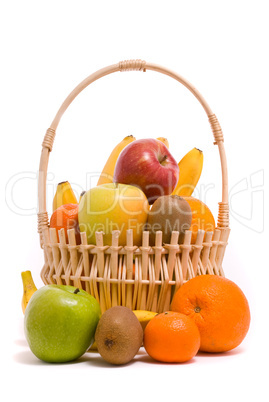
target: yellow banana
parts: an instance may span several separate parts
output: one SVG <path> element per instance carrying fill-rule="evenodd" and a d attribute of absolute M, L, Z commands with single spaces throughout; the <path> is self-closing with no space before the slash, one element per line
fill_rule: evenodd
<path fill-rule="evenodd" d="M 60 183 L 57 186 L 56 192 L 53 201 L 53 211 L 54 211 L 59 207 L 62 205 L 70 203 L 77 204 L 78 204 L 78 202 L 73 190 L 69 182 L 65 181 Z"/>
<path fill-rule="evenodd" d="M 146 326 L 151 319 L 157 315 L 157 313 L 155 312 L 144 310 L 133 310 L 134 313 L 138 319 L 143 329 L 144 330 Z"/>
<path fill-rule="evenodd" d="M 21 274 L 23 285 L 23 291 L 22 302 L 21 302 L 23 313 L 25 313 L 25 310 L 30 300 L 30 299 L 37 289 L 33 280 L 32 275 L 30 270 L 21 272 Z"/>
<path fill-rule="evenodd" d="M 172 193 L 181 196 L 191 196 L 200 178 L 202 172 L 203 164 L 203 152 L 196 148 L 194 148 L 186 154 L 180 161 L 178 164 L 179 168 L 179 179 L 177 185 Z"/>
<path fill-rule="evenodd" d="M 95 341 L 94 341 L 90 348 L 87 350 L 88 352 L 93 351 L 98 351 L 97 345 Z"/>
<path fill-rule="evenodd" d="M 159 137 L 156 139 L 164 143 L 169 150 L 169 143 L 167 139 L 168 138 L 163 137 Z"/>
<path fill-rule="evenodd" d="M 130 135 L 126 137 L 119 143 L 118 143 L 112 151 L 107 161 L 99 178 L 97 185 L 99 185 L 107 183 L 112 183 L 113 179 L 114 171 L 117 160 L 120 153 L 125 147 L 136 139 L 134 136 Z"/>
<path fill-rule="evenodd" d="M 79 202 L 79 204 L 83 196 L 86 192 L 87 191 L 82 191 L 80 195 Z"/>

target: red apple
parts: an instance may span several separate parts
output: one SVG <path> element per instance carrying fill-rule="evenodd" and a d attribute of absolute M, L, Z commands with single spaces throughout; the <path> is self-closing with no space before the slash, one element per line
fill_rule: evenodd
<path fill-rule="evenodd" d="M 150 204 L 151 204 L 160 196 L 171 194 L 177 183 L 179 176 L 179 168 L 177 163 L 165 145 L 160 141 L 156 139 L 143 139 L 139 140 L 136 140 L 125 147 L 120 154 L 116 163 L 113 181 L 119 183 L 127 184 L 137 186 L 144 192 L 147 197 Z"/>

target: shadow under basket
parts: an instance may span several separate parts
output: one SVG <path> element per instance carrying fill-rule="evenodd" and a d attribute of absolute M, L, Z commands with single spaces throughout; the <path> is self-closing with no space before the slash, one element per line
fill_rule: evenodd
<path fill-rule="evenodd" d="M 230 231 L 229 221 L 227 166 L 223 135 L 219 122 L 207 103 L 195 87 L 178 74 L 164 67 L 140 60 L 128 60 L 104 68 L 92 74 L 78 85 L 68 96 L 57 113 L 43 140 L 39 171 L 38 194 L 39 207 L 38 218 L 38 231 L 40 235 L 40 243 L 44 253 L 44 265 L 41 271 L 41 278 L 45 284 L 72 285 L 85 290 L 96 298 L 100 304 L 102 312 L 115 305 L 120 305 L 135 309 L 148 310 L 158 312 L 169 310 L 173 296 L 183 283 L 198 275 L 211 274 L 224 276 L 222 264 Z M 165 74 L 173 78 L 190 90 L 202 105 L 208 117 L 214 139 L 214 144 L 218 146 L 221 164 L 222 182 L 222 200 L 219 204 L 218 221 L 216 229 L 212 232 L 198 231 L 195 244 L 191 244 L 192 231 L 186 231 L 182 244 L 179 244 L 179 235 L 177 231 L 172 232 L 170 244 L 162 244 L 162 231 L 156 232 L 155 243 L 153 247 L 149 246 L 149 232 L 143 231 L 142 246 L 133 245 L 133 234 L 131 229 L 126 231 L 126 246 L 118 246 L 118 231 L 112 232 L 112 245 L 104 245 L 102 232 L 96 232 L 96 245 L 87 243 L 86 233 L 81 232 L 81 244 L 76 244 L 74 229 L 68 230 L 68 239 L 66 239 L 64 229 L 59 230 L 57 237 L 56 229 L 49 228 L 49 221 L 46 205 L 46 185 L 48 161 L 52 149 L 57 127 L 64 112 L 79 93 L 90 84 L 100 78 L 111 73 L 131 70 L 144 72 L 151 70 Z"/>

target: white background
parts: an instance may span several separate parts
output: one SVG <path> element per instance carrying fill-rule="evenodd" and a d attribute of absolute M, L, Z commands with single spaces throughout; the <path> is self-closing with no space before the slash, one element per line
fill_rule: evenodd
<path fill-rule="evenodd" d="M 39 2 L 26 0 L 1 2 L 0 17 L 1 59 L 1 258 L 1 366 L 2 370 L 1 391 L 7 401 L 17 398 L 23 401 L 48 400 L 130 400 L 183 400 L 232 401 L 248 399 L 265 400 L 268 395 L 266 368 L 268 356 L 268 216 L 267 212 L 268 152 L 266 141 L 268 134 L 268 20 L 266 1 L 142 1 L 53 1 Z M 249 333 L 241 345 L 235 350 L 223 355 L 198 354 L 189 364 L 168 365 L 154 362 L 142 352 L 125 367 L 110 367 L 96 354 L 86 355 L 77 362 L 63 365 L 50 365 L 38 361 L 28 348 L 23 331 L 23 316 L 20 305 L 22 293 L 21 270 L 31 270 L 37 288 L 43 285 L 39 275 L 44 261 L 37 233 L 37 175 L 42 142 L 45 132 L 65 97 L 79 82 L 98 69 L 122 60 L 139 58 L 165 66 L 179 73 L 197 87 L 218 117 L 224 133 L 228 163 L 232 229 L 223 265 L 226 276 L 241 287 L 249 301 L 252 317 Z M 177 82 L 161 74 L 130 72 L 111 75 L 91 85 L 73 102 L 60 123 L 49 163 L 48 212 L 51 212 L 52 195 L 58 181 L 69 180 L 77 192 L 88 187 L 87 173 L 100 172 L 111 150 L 124 136 L 132 134 L 139 138 L 164 136 L 168 138 L 173 156 L 178 160 L 194 146 L 204 150 L 204 169 L 199 186 L 209 186 L 206 200 L 215 215 L 221 196 L 221 182 L 219 158 L 205 113 L 195 98 Z"/>

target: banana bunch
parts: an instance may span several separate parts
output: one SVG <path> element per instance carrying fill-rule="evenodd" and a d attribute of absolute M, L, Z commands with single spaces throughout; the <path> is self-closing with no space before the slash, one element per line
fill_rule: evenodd
<path fill-rule="evenodd" d="M 62 205 L 71 203 L 76 204 L 78 204 L 78 202 L 74 192 L 69 182 L 67 181 L 63 181 L 65 182 L 58 183 L 55 195 L 54 194 L 53 205 L 53 212 L 59 207 Z"/>
<path fill-rule="evenodd" d="M 134 313 L 138 319 L 144 331 L 146 326 L 148 324 L 151 319 L 157 315 L 157 313 L 155 312 L 144 310 L 133 310 Z"/>
<path fill-rule="evenodd" d="M 25 312 L 25 310 L 32 296 L 37 290 L 37 289 L 33 280 L 32 275 L 30 270 L 21 272 L 21 276 L 23 284 L 23 293 L 21 305 L 22 305 L 22 310 L 24 314 Z"/>
<path fill-rule="evenodd" d="M 159 137 L 156 139 L 164 143 L 164 144 L 169 150 L 169 143 L 167 139 L 168 138 L 163 137 Z"/>
<path fill-rule="evenodd" d="M 83 196 L 86 192 L 87 191 L 82 191 L 79 198 L 79 203 L 80 203 Z"/>
<path fill-rule="evenodd" d="M 191 196 L 200 178 L 202 172 L 203 164 L 203 152 L 196 148 L 194 148 L 186 154 L 180 161 L 178 164 L 179 168 L 179 179 L 177 184 L 172 194 L 183 196 Z"/>
<path fill-rule="evenodd" d="M 112 151 L 104 167 L 97 183 L 97 185 L 99 185 L 113 182 L 113 178 L 115 166 L 119 155 L 122 150 L 128 145 L 132 142 L 136 140 L 136 139 L 133 135 L 129 135 L 124 138 L 120 143 L 118 143 Z"/>

